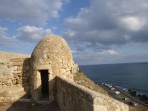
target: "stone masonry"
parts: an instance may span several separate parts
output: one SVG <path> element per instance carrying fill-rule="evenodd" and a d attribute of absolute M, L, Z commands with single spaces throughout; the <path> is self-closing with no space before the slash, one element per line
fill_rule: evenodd
<path fill-rule="evenodd" d="M 17 100 L 21 98 L 23 96 L 28 94 L 28 96 L 30 92 L 29 89 L 30 91 L 29 83 L 30 85 L 29 81 L 30 77 L 29 77 L 30 75 L 29 70 L 29 66 L 30 62 L 29 58 L 16 58 L 14 59 L 10 59 L 10 60 L 9 64 L 3 66 L 2 70 L 0 76 L 0 103 L 12 102 Z M 4 70 L 5 72 L 5 73 L 3 72 Z"/>
<path fill-rule="evenodd" d="M 31 66 L 32 70 L 31 79 L 32 83 L 31 91 L 32 95 L 35 100 L 39 100 L 42 96 L 41 91 L 41 76 L 40 71 L 43 70 L 47 70 L 48 72 L 48 78 L 49 96 L 49 100 L 52 101 L 54 100 L 55 77 L 57 76 L 61 76 L 67 79 L 69 79 L 73 80 L 73 75 L 78 69 L 77 65 L 74 64 L 74 63 L 70 49 L 68 45 L 64 39 L 52 35 L 51 37 L 47 36 L 38 43 L 32 54 L 31 59 Z"/>

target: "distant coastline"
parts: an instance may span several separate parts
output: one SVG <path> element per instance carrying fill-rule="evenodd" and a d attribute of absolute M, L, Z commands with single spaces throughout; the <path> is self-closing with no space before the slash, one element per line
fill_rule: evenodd
<path fill-rule="evenodd" d="M 102 82 L 111 84 L 125 88 L 137 91 L 138 93 L 142 93 L 148 95 L 148 85 L 147 87 L 148 81 L 147 82 L 148 74 L 148 62 L 139 62 L 135 63 L 125 63 L 111 64 L 107 64 L 89 65 L 81 65 L 79 66 L 82 71 L 90 78 L 94 81 L 97 82 Z"/>
<path fill-rule="evenodd" d="M 80 66 L 89 66 L 102 65 L 110 65 L 123 64 L 131 64 L 144 63 L 142 64 L 147 63 L 148 63 L 148 61 L 146 62 L 135 62 L 123 63 L 110 63 L 98 64 L 91 64 L 79 65 Z"/>

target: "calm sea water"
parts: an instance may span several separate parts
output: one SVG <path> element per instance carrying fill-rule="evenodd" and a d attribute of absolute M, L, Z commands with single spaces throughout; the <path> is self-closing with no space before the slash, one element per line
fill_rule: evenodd
<path fill-rule="evenodd" d="M 148 95 L 148 63 L 126 63 L 122 64 L 113 64 L 95 65 L 91 65 L 79 66 L 82 71 L 91 79 L 96 82 L 102 82 L 111 84 L 125 88 L 136 90 L 137 92 L 142 93 Z"/>

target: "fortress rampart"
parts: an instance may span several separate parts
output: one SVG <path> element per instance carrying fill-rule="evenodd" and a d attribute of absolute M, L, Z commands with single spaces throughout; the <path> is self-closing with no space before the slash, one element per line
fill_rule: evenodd
<path fill-rule="evenodd" d="M 0 78 L 0 103 L 5 103 L 14 102 L 20 99 L 24 96 L 30 96 L 35 102 L 40 101 L 45 97 L 49 103 L 55 101 L 57 101 L 61 111 L 129 111 L 128 106 L 106 95 L 96 92 L 78 84 L 73 81 L 74 76 L 79 70 L 78 65 L 74 63 L 70 49 L 68 45 L 65 40 L 59 37 L 54 35 L 50 35 L 42 39 L 38 44 L 32 53 L 31 57 L 20 57 L 12 58 L 5 64 L 0 64 L 1 71 Z"/>

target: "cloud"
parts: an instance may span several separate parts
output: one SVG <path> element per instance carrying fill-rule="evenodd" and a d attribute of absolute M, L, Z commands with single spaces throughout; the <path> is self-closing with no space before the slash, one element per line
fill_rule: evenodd
<path fill-rule="evenodd" d="M 76 17 L 71 17 L 66 19 L 65 22 L 66 29 L 65 33 L 64 33 L 67 40 L 72 41 L 71 43 L 76 44 L 75 46 L 77 47 L 77 42 L 81 42 L 81 44 L 88 42 L 93 48 L 99 48 L 100 45 L 105 47 L 106 45 L 109 49 L 114 46 L 118 46 L 127 44 L 131 42 L 136 43 L 144 43 L 142 42 L 148 43 L 148 14 L 146 10 L 148 10 L 148 1 L 146 0 L 136 0 L 132 1 L 126 0 L 122 1 L 114 0 L 92 0 L 91 4 L 89 7 L 85 7 L 81 9 L 81 10 Z M 85 49 L 89 48 L 89 45 L 85 47 Z"/>
<path fill-rule="evenodd" d="M 136 17 L 126 17 L 122 19 L 123 26 L 132 31 L 137 31 L 141 30 L 144 25 L 145 25 L 143 21 Z"/>
<path fill-rule="evenodd" d="M 119 63 L 140 62 L 144 62 L 148 61 L 148 53 L 146 52 L 141 54 L 129 53 L 130 54 L 123 52 L 119 52 L 115 50 L 100 50 L 98 51 L 88 51 L 90 52 L 86 51 L 73 51 L 73 54 L 75 62 L 79 64 L 80 65 L 95 64 L 104 64 Z"/>
<path fill-rule="evenodd" d="M 3 19 L 18 21 L 23 22 L 28 22 L 39 23 L 44 23 L 50 18 L 55 18 L 59 17 L 59 13 L 62 9 L 63 4 L 67 3 L 70 0 L 17 0 L 13 1 L 9 0 L 1 0 L 0 7 L 0 18 Z"/>
<path fill-rule="evenodd" d="M 10 31 L 5 27 L 1 27 L 0 25 L 0 50 L 16 52 L 25 53 L 31 53 L 39 40 L 43 38 L 45 36 L 49 34 L 51 34 L 51 30 L 50 29 L 46 29 L 42 27 L 31 26 L 27 25 L 29 26 L 25 26 L 18 28 L 18 32 L 13 35 L 10 36 L 8 33 Z"/>
<path fill-rule="evenodd" d="M 114 50 L 100 50 L 98 51 L 72 51 L 73 54 L 77 54 L 84 55 L 86 58 L 86 56 L 89 57 L 97 56 L 108 55 L 117 55 L 121 53 L 119 53 Z"/>
<path fill-rule="evenodd" d="M 5 27 L 1 27 L 0 25 L 0 36 L 3 36 L 7 30 L 7 28 Z"/>
<path fill-rule="evenodd" d="M 124 52 L 123 46 L 129 45 L 131 48 L 132 46 L 135 51 L 136 49 L 133 44 L 141 44 L 139 47 L 142 47 L 142 44 L 146 44 L 148 43 L 148 12 L 147 14 L 148 6 L 148 1 L 146 0 L 121 0 L 123 1 L 115 0 L 92 0 L 90 6 L 82 8 L 81 9 L 77 16 L 70 17 L 66 19 L 65 20 L 65 30 L 64 35 L 73 50 L 73 54 L 76 62 L 80 64 L 90 64 L 105 63 L 126 62 L 130 62 L 129 58 L 127 57 L 132 58 L 131 61 L 136 62 L 136 57 L 138 62 L 139 61 L 148 60 L 146 59 L 140 59 L 141 56 L 142 58 L 143 53 L 137 57 L 134 56 L 134 51 L 130 51 Z M 120 51 L 124 53 L 119 53 L 118 51 Z M 117 52 L 115 51 L 117 48 L 118 50 Z M 138 49 L 136 53 L 137 55 L 138 53 Z"/>
<path fill-rule="evenodd" d="M 72 51 L 74 58 L 75 62 L 79 64 L 79 65 L 94 64 L 99 64 L 97 63 L 102 64 L 107 63 L 111 63 L 120 56 L 120 53 L 114 50 L 102 50 L 96 51 L 90 50 L 92 51 Z"/>
<path fill-rule="evenodd" d="M 5 27 L 1 27 L 0 25 L 0 44 L 1 48 L 7 47 L 8 48 L 12 48 L 10 47 L 15 46 L 15 42 L 16 42 L 14 38 L 11 38 L 7 36 L 7 28 Z"/>
<path fill-rule="evenodd" d="M 98 54 L 105 55 L 110 55 L 108 54 L 112 55 L 116 55 L 119 54 L 119 53 L 113 50 L 102 50 L 98 52 L 100 53 Z"/>
<path fill-rule="evenodd" d="M 52 29 L 45 29 L 41 27 L 31 26 L 27 25 L 29 26 L 25 26 L 18 28 L 18 32 L 19 31 L 17 35 L 16 34 L 16 39 L 17 39 L 29 42 L 36 42 L 43 38 L 45 36 L 52 33 L 51 30 Z"/>

